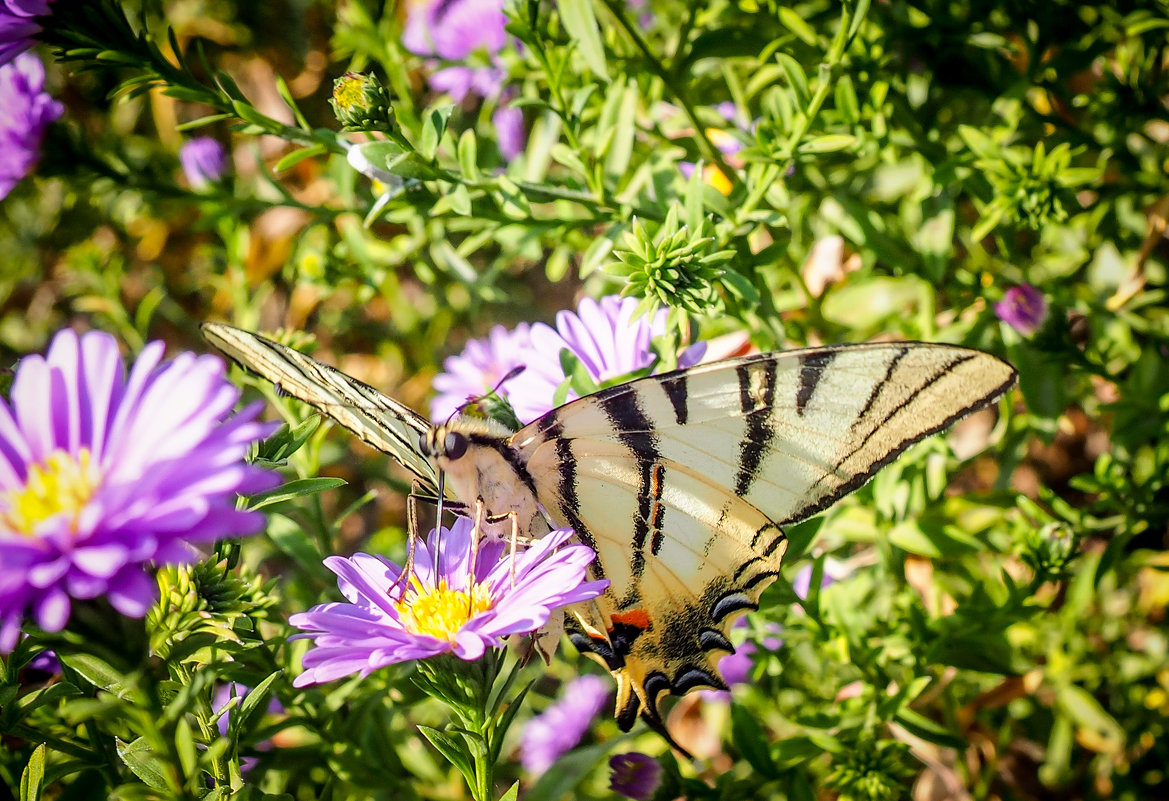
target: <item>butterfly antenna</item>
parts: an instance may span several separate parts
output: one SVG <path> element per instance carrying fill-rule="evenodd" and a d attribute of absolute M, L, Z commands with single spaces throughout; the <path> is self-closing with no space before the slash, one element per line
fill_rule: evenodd
<path fill-rule="evenodd" d="M 448 423 L 463 412 L 468 407 L 476 404 L 493 394 L 498 395 L 504 384 L 518 376 L 526 369 L 526 365 L 517 365 L 509 370 L 488 392 L 478 395 L 470 396 L 449 415 L 446 421 Z"/>

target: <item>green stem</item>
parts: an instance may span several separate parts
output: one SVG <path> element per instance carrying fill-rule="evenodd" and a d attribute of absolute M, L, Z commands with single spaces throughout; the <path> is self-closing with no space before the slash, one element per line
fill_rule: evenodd
<path fill-rule="evenodd" d="M 638 29 L 625 14 L 625 4 L 614 0 L 603 0 L 606 7 L 625 31 L 649 64 L 650 70 L 663 84 L 684 112 L 695 132 L 694 136 L 695 142 L 704 160 L 714 165 L 739 189 L 742 185 L 738 173 L 727 164 L 721 152 L 712 143 L 697 115 L 694 107 L 682 86 L 676 81 L 673 73 L 656 56 Z M 679 41 L 679 54 L 685 42 Z"/>

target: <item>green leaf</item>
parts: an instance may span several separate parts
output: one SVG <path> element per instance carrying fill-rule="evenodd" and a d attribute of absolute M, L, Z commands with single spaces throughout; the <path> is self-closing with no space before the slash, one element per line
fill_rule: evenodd
<path fill-rule="evenodd" d="M 457 155 L 461 171 L 465 179 L 473 182 L 481 179 L 477 161 L 477 139 L 474 129 L 467 129 L 459 138 L 457 145 Z"/>
<path fill-rule="evenodd" d="M 566 796 L 576 797 L 575 791 L 589 774 L 597 768 L 616 745 L 623 742 L 623 737 L 611 741 L 573 750 L 558 760 L 553 767 L 546 771 L 525 794 L 524 801 L 558 801 Z"/>
<path fill-rule="evenodd" d="M 249 497 L 249 509 L 253 511 L 268 506 L 287 501 L 291 501 L 298 497 L 316 494 L 342 486 L 347 483 L 342 479 L 333 477 L 315 477 L 293 480 L 279 487 Z"/>
<path fill-rule="evenodd" d="M 116 739 L 116 749 L 119 757 L 135 775 L 151 788 L 162 791 L 177 791 L 178 787 L 173 787 L 166 764 L 148 744 L 145 737 L 140 737 L 128 744 Z"/>
<path fill-rule="evenodd" d="M 639 102 L 636 82 L 632 81 L 620 92 L 613 92 L 620 99 L 604 167 L 606 174 L 618 180 L 626 174 L 632 155 L 636 132 L 635 117 Z"/>
<path fill-rule="evenodd" d="M 431 160 L 435 157 L 439 145 L 446 130 L 449 120 L 454 108 L 452 104 L 445 104 L 429 111 L 425 118 L 417 147 L 420 155 L 426 160 Z"/>
<path fill-rule="evenodd" d="M 857 137 L 847 134 L 830 134 L 811 139 L 804 142 L 797 148 L 800 153 L 825 153 L 843 150 L 853 147 L 858 141 Z"/>
<path fill-rule="evenodd" d="M 1104 708 L 1094 696 L 1078 685 L 1067 683 L 1057 687 L 1057 698 L 1060 705 L 1077 725 L 1091 735 L 1095 750 L 1116 754 L 1124 748 L 1125 734 L 1123 727 Z"/>
<path fill-rule="evenodd" d="M 782 6 L 777 10 L 780 23 L 805 43 L 814 47 L 818 45 L 818 39 L 814 31 L 792 7 Z"/>
<path fill-rule="evenodd" d="M 35 748 L 21 775 L 19 801 L 40 801 L 43 789 L 46 757 L 46 747 L 44 743 Z"/>
<path fill-rule="evenodd" d="M 807 77 L 805 72 L 799 62 L 787 53 L 779 52 L 776 57 L 784 71 L 789 86 L 795 94 L 798 104 L 806 108 L 810 101 Z"/>
<path fill-rule="evenodd" d="M 233 728 L 237 733 L 246 729 L 251 719 L 265 708 L 272 683 L 283 675 L 283 668 L 269 675 L 245 695 L 239 706 L 237 715 L 232 718 Z"/>
<path fill-rule="evenodd" d="M 517 801 L 518 797 L 519 781 L 517 781 L 500 797 L 500 801 Z"/>
<path fill-rule="evenodd" d="M 590 0 L 562 0 L 558 5 L 561 21 L 566 33 L 574 41 L 590 70 L 605 82 L 609 82 L 605 52 L 593 6 Z"/>
<path fill-rule="evenodd" d="M 419 725 L 418 729 L 447 760 L 458 769 L 470 786 L 474 786 L 475 776 L 473 761 L 462 739 L 454 737 L 447 733 L 431 727 Z"/>
<path fill-rule="evenodd" d="M 960 752 L 968 746 L 967 741 L 953 733 L 938 723 L 909 708 L 903 708 L 894 715 L 894 720 L 911 733 L 920 738 L 939 746 L 954 749 Z"/>
<path fill-rule="evenodd" d="M 58 654 L 59 660 L 62 664 L 75 671 L 95 688 L 102 689 L 119 694 L 123 688 L 125 679 L 120 672 L 103 660 L 93 655 L 84 653 Z"/>
<path fill-rule="evenodd" d="M 190 725 L 185 716 L 179 718 L 176 724 L 174 741 L 181 768 L 184 776 L 189 777 L 194 775 L 197 767 L 198 755 Z"/>
<path fill-rule="evenodd" d="M 778 776 L 779 772 L 768 749 L 769 738 L 763 729 L 754 713 L 737 703 L 731 703 L 731 733 L 733 742 L 748 763 L 763 776 L 770 779 Z"/>
<path fill-rule="evenodd" d="M 317 156 L 327 154 L 328 150 L 324 145 L 318 144 L 294 150 L 287 154 L 278 161 L 274 168 L 275 172 L 279 173 L 287 170 L 304 160 Z"/>

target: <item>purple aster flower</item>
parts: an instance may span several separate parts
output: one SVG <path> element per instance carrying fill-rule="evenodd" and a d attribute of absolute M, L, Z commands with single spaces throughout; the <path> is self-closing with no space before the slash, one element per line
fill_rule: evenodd
<path fill-rule="evenodd" d="M 598 301 L 586 297 L 575 312 L 558 312 L 555 329 L 540 322 L 532 326 L 520 325 L 512 332 L 497 325 L 486 340 L 470 340 L 462 354 L 444 360 L 445 372 L 436 377 L 434 384 L 440 394 L 431 405 L 434 419 L 444 419 L 469 397 L 484 394 L 515 366 L 524 366 L 524 371 L 507 381 L 499 390 L 511 403 L 520 421 L 526 424 L 555 407 L 557 390 L 566 379 L 560 358 L 564 349 L 576 357 L 597 385 L 652 368 L 659 359 L 650 346 L 653 338 L 665 332 L 667 310 L 632 319 L 638 305 L 637 299 L 608 296 Z M 683 368 L 698 363 L 706 351 L 706 343 L 696 343 L 681 354 L 678 361 Z M 571 388 L 564 402 L 580 397 Z"/>
<path fill-rule="evenodd" d="M 493 388 L 515 367 L 525 364 L 530 345 L 530 327 L 524 322 L 511 331 L 500 325 L 493 327 L 486 338 L 469 340 L 461 354 L 448 357 L 443 361 L 444 371 L 434 378 L 434 388 L 439 394 L 431 402 L 431 415 L 434 420 L 445 420 L 470 398 L 481 396 Z M 506 395 L 506 384 L 500 390 Z"/>
<path fill-rule="evenodd" d="M 49 0 L 0 0 L 0 67 L 10 62 L 18 55 L 32 47 L 34 37 L 43 29 L 37 18 L 46 16 L 50 13 Z"/>
<path fill-rule="evenodd" d="M 221 359 L 185 353 L 162 365 L 163 342 L 152 342 L 143 349 L 127 378 L 116 341 L 110 335 L 93 331 L 81 337 L 66 329 L 55 336 L 47 356 L 29 355 L 18 364 L 8 404 L 0 400 L 0 601 L 0 652 L 10 652 L 16 643 L 21 623 L 26 614 L 48 632 L 62 629 L 70 616 L 71 599 L 106 598 L 123 615 L 143 617 L 158 593 L 143 565 L 191 561 L 194 544 L 254 532 L 263 525 L 263 515 L 236 509 L 236 494 L 250 494 L 276 486 L 279 477 L 243 462 L 250 443 L 270 433 L 273 427 L 255 421 L 261 403 L 229 417 L 240 392 L 226 380 Z"/>
<path fill-rule="evenodd" d="M 469 96 L 499 99 L 501 103 L 493 118 L 501 152 L 508 160 L 523 151 L 525 137 L 522 110 L 506 106 L 507 94 L 505 89 L 506 71 L 498 55 L 508 41 L 503 0 L 421 0 L 408 5 L 406 24 L 402 40 L 405 47 L 415 54 L 435 57 L 428 80 L 432 89 L 448 93 L 456 103 L 461 103 Z M 440 62 L 454 62 L 442 67 Z"/>
<path fill-rule="evenodd" d="M 662 768 L 656 760 L 646 754 L 635 752 L 613 755 L 609 762 L 611 770 L 610 790 L 638 801 L 647 801 L 654 795 L 661 781 Z"/>
<path fill-rule="evenodd" d="M 474 566 L 471 562 L 472 522 L 461 518 L 449 529 L 432 532 L 427 543 L 417 542 L 412 576 L 401 582 L 402 568 L 382 557 L 359 553 L 349 558 L 329 557 L 324 564 L 339 577 L 338 585 L 348 602 L 323 604 L 289 618 L 315 645 L 302 660 L 305 670 L 293 683 L 298 688 L 356 673 L 363 676 L 386 665 L 450 652 L 467 661 L 479 659 L 488 648 L 500 647 L 508 635 L 533 633 L 547 622 L 554 609 L 600 596 L 608 581 L 585 581 L 587 566 L 596 556 L 586 545 L 567 545 L 572 529 L 556 529 L 511 559 L 505 542 L 481 541 Z M 434 553 L 437 548 L 437 573 Z"/>
<path fill-rule="evenodd" d="M 577 745 L 604 704 L 609 694 L 609 687 L 605 680 L 595 675 L 583 675 L 566 685 L 561 699 L 551 705 L 542 713 L 532 718 L 524 729 L 521 744 L 521 761 L 525 770 L 534 775 L 542 774 L 565 753 Z"/>
<path fill-rule="evenodd" d="M 997 316 L 1025 337 L 1031 337 L 1038 331 L 1047 317 L 1048 307 L 1045 297 L 1038 289 L 1028 283 L 1007 290 L 1003 299 L 993 306 Z"/>
<path fill-rule="evenodd" d="M 557 314 L 555 330 L 538 322 L 530 330 L 531 352 L 526 361 L 526 369 L 503 388 L 520 420 L 527 423 L 554 408 L 557 389 L 566 379 L 560 356 L 562 350 L 569 350 L 598 385 L 650 369 L 659 359 L 651 348 L 652 339 L 664 333 L 667 314 L 665 309 L 633 319 L 639 300 L 631 297 L 606 296 L 599 301 L 588 298 L 581 300 L 577 312 L 562 311 Z M 705 351 L 705 344 L 699 343 L 680 355 L 679 365 L 685 367 L 697 363 Z M 565 401 L 580 397 L 570 388 Z"/>
<path fill-rule="evenodd" d="M 15 185 L 30 172 L 40 158 L 40 148 L 47 126 L 63 113 L 63 106 L 43 91 L 45 75 L 43 64 L 34 54 L 22 53 L 0 67 L 0 122 L 0 199 L 6 197 Z"/>
<path fill-rule="evenodd" d="M 211 184 L 221 181 L 228 173 L 228 154 L 225 147 L 216 139 L 209 137 L 198 137 L 189 140 L 182 145 L 179 155 L 180 163 L 189 184 L 193 189 L 199 190 Z"/>

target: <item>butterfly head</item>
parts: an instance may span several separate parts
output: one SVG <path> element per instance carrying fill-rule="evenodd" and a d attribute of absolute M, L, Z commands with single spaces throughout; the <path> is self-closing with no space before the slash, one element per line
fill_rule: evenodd
<path fill-rule="evenodd" d="M 547 525 L 541 525 L 534 491 L 509 441 L 511 432 L 503 425 L 494 421 L 460 416 L 432 427 L 420 436 L 420 450 L 444 474 L 446 482 L 456 497 L 469 506 L 481 500 L 488 518 L 500 518 L 514 512 L 518 533 L 526 537 L 543 535 L 547 530 Z M 485 534 L 502 538 L 511 536 L 510 524 L 499 523 L 484 525 Z"/>

